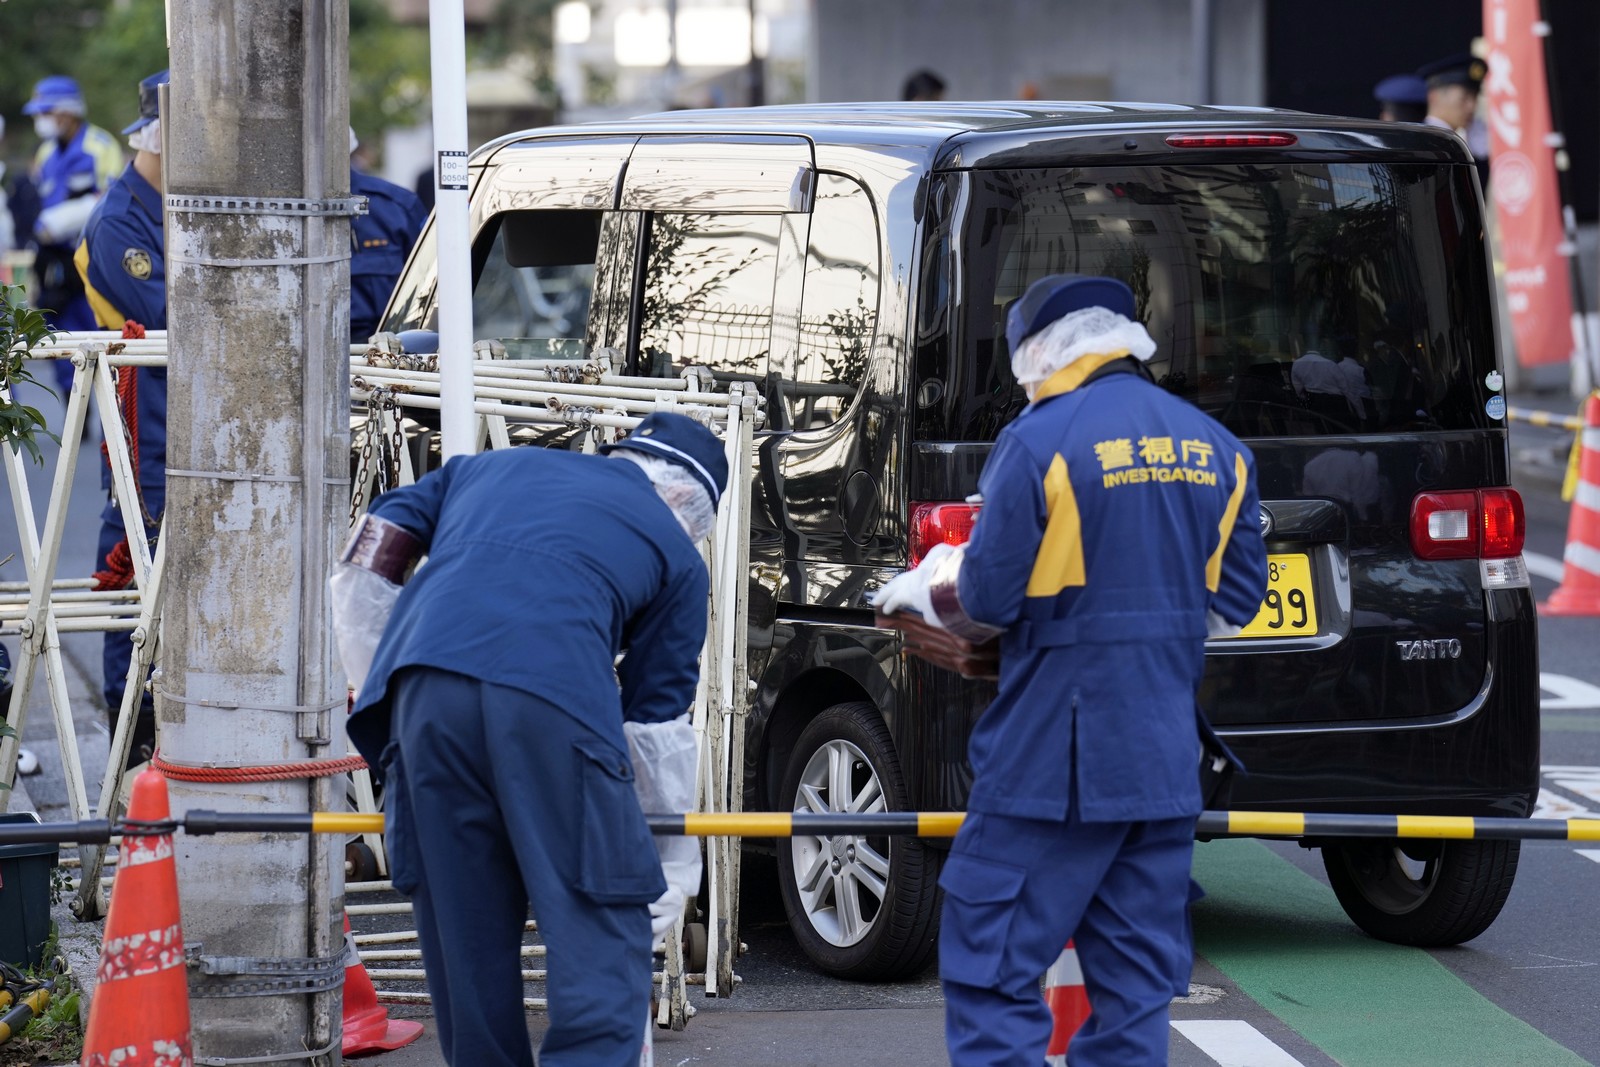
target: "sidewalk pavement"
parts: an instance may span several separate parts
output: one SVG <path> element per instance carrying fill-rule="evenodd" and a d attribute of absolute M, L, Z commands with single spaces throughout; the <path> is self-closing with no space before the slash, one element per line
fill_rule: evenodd
<path fill-rule="evenodd" d="M 720 1005 L 703 1007 L 683 1031 L 653 1030 L 654 1062 L 659 1067 L 833 1067 L 840 1064 L 915 1065 L 919 1067 L 941 1067 L 948 1064 L 944 1038 L 943 1006 L 895 1008 L 840 1008 L 821 1010 L 740 1011 L 737 997 Z M 377 1067 L 437 1067 L 445 1063 L 434 1019 L 426 1017 L 423 1037 L 402 1049 L 361 1060 Z M 536 1049 L 548 1022 L 544 1014 L 528 1016 L 529 1032 Z"/>

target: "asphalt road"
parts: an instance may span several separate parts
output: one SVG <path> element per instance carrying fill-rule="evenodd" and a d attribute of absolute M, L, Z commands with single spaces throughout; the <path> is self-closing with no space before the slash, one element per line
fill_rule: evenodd
<path fill-rule="evenodd" d="M 1173 1006 L 1172 1063 L 1181 1067 L 1284 1067 L 1344 1064 L 1353 1067 L 1458 1067 L 1600 1063 L 1600 931 L 1587 915 L 1600 883 L 1600 851 L 1556 842 L 1525 844 L 1515 889 L 1496 925 L 1469 945 L 1438 951 L 1399 948 L 1363 937 L 1344 917 L 1325 882 L 1318 854 L 1284 843 L 1229 841 L 1198 846 L 1195 873 L 1209 894 L 1193 913 L 1198 950 L 1192 997 Z M 933 973 L 900 984 L 858 985 L 825 978 L 808 964 L 787 932 L 770 862 L 751 859 L 745 886 L 742 938 L 751 948 L 738 964 L 742 984 L 731 998 L 712 1000 L 693 994 L 698 1013 L 684 1033 L 657 1033 L 655 1056 L 658 1064 L 793 1067 L 814 1064 L 935 1065 L 943 1062 L 942 1001 Z M 1542 815 L 1600 815 L 1600 618 L 1540 618 L 1545 770 Z M 1516 427 L 1512 442 L 1529 519 L 1528 556 L 1540 599 L 1554 589 L 1569 515 L 1552 479 L 1561 434 Z M 105 758 L 104 717 L 98 706 L 98 636 L 67 636 L 64 649 L 75 728 L 91 778 L 90 795 Z M 27 795 L 47 818 L 69 818 L 42 681 L 36 691 L 24 740 L 41 757 L 42 771 L 24 783 Z M 86 574 L 90 569 L 99 494 L 93 453 L 84 451 L 61 573 Z M 400 1065 L 442 1062 L 431 1022 L 422 1042 L 373 1062 Z M 360 917 L 357 930 L 404 926 L 409 917 Z M 15 548 L 13 522 L 0 522 L 0 559 Z M 21 578 L 20 562 L 0 564 L 0 581 Z M 530 1030 L 543 1030 L 542 1016 L 532 1014 Z M 425 1015 L 426 1009 L 400 1008 L 396 1014 Z"/>

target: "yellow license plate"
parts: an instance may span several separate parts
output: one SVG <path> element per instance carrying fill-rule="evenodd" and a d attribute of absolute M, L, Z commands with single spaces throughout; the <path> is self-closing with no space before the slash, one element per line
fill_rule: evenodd
<path fill-rule="evenodd" d="M 1237 636 L 1242 637 L 1313 636 L 1317 633 L 1317 617 L 1309 555 L 1300 553 L 1288 554 L 1269 554 L 1268 559 L 1268 589 L 1259 613 Z"/>

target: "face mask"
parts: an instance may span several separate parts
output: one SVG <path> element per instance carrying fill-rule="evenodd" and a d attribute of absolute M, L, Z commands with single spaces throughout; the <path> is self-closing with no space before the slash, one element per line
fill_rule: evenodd
<path fill-rule="evenodd" d="M 37 136 L 42 140 L 55 140 L 59 138 L 60 130 L 57 120 L 51 115 L 41 115 L 34 118 L 34 129 Z"/>

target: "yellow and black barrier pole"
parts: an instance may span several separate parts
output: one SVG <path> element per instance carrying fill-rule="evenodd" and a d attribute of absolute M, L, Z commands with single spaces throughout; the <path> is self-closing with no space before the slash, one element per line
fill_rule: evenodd
<path fill-rule="evenodd" d="M 1389 839 L 1442 839 L 1600 841 L 1600 819 L 1530 819 L 1495 817 L 1212 811 L 1200 815 L 1195 833 L 1199 838 L 1238 837 L 1290 838 L 1353 837 Z M 823 836 L 888 836 L 953 837 L 965 819 L 961 812 L 892 812 L 861 814 L 750 812 L 646 815 L 651 831 L 661 835 L 760 837 Z M 354 834 L 383 832 L 383 815 L 333 812 L 235 813 L 195 810 L 170 822 L 149 825 L 93 820 L 78 822 L 0 824 L 0 845 L 43 842 L 106 843 L 115 834 L 171 833 L 178 830 L 201 835 L 232 832 Z"/>

